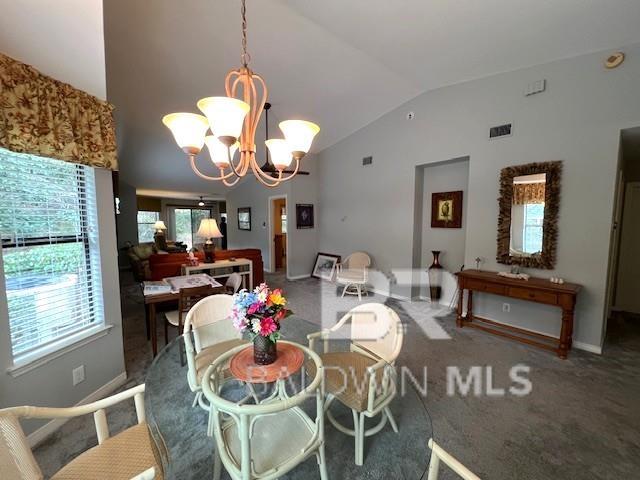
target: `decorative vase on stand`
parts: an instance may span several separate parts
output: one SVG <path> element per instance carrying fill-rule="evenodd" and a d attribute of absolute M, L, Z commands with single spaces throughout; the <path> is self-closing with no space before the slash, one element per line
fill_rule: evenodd
<path fill-rule="evenodd" d="M 254 351 L 254 362 L 258 365 L 268 365 L 274 363 L 277 358 L 276 342 L 267 337 L 258 335 L 253 339 Z"/>
<path fill-rule="evenodd" d="M 428 270 L 430 297 L 431 302 L 434 303 L 439 302 L 442 294 L 442 282 L 443 268 L 439 261 L 439 257 L 442 251 L 432 251 L 433 257 L 433 261 Z"/>

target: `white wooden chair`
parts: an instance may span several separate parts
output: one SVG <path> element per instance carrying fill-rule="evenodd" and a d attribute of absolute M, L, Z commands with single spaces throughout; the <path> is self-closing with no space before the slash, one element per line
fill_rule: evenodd
<path fill-rule="evenodd" d="M 225 283 L 225 288 L 228 294 L 232 294 L 237 293 L 242 285 L 242 276 L 238 273 L 234 271 L 227 279 Z"/>
<path fill-rule="evenodd" d="M 82 453 L 51 477 L 51 480 L 89 479 L 94 480 L 147 480 L 163 478 L 159 456 L 145 420 L 144 397 L 144 384 L 106 398 L 89 404 L 68 408 L 54 408 L 27 406 L 13 407 L 0 410 L 0 479 L 5 480 L 40 480 L 44 477 L 33 455 L 19 421 L 22 418 L 50 419 L 75 417 L 93 413 L 97 433 L 98 445 Z M 110 438 L 105 409 L 133 397 L 137 415 L 138 424 Z"/>
<path fill-rule="evenodd" d="M 364 438 L 378 433 L 385 425 L 388 419 L 396 434 L 399 430 L 388 406 L 396 395 L 396 375 L 394 363 L 400 353 L 403 342 L 403 326 L 397 314 L 384 304 L 369 303 L 355 307 L 330 329 L 308 335 L 309 347 L 313 350 L 317 339 L 323 339 L 323 352 L 320 356 L 325 368 L 325 387 L 327 394 L 326 411 L 328 419 L 339 431 L 355 437 L 355 465 L 362 465 L 364 456 Z M 330 337 L 342 338 L 336 333 L 351 319 L 350 352 L 329 352 Z M 353 411 L 354 428 L 350 429 L 342 425 L 334 418 L 329 409 L 335 398 Z M 365 429 L 365 418 L 372 418 L 379 414 L 383 415 L 378 425 L 370 429 Z M 313 365 L 306 366 L 312 372 Z"/>
<path fill-rule="evenodd" d="M 362 301 L 362 294 L 368 295 L 366 287 L 368 279 L 368 269 L 371 264 L 371 259 L 365 252 L 354 252 L 337 265 L 336 283 L 344 286 L 342 293 L 343 298 L 345 294 L 354 295 L 358 295 L 359 301 Z"/>
<path fill-rule="evenodd" d="M 242 339 L 242 334 L 235 329 L 230 318 L 233 302 L 233 296 L 224 294 L 218 294 L 209 296 L 201 300 L 190 309 L 185 318 L 183 334 L 188 368 L 188 383 L 191 390 L 196 394 L 193 404 L 199 403 L 203 409 L 208 410 L 208 406 L 202 402 L 202 394 L 201 383 L 203 374 L 207 367 L 222 354 L 239 345 L 244 345 L 248 342 Z"/>
<path fill-rule="evenodd" d="M 428 445 L 432 452 L 428 472 L 428 480 L 438 480 L 439 468 L 440 460 L 458 475 L 465 480 L 480 480 L 480 478 L 473 473 L 452 456 L 443 449 L 430 438 Z"/>
<path fill-rule="evenodd" d="M 297 345 L 315 366 L 315 374 L 309 384 L 301 392 L 288 396 L 285 386 L 286 380 L 278 382 L 275 393 L 258 404 L 237 404 L 218 396 L 220 372 L 229 360 L 245 347 L 238 347 L 222 355 L 205 371 L 202 384 L 203 394 L 210 403 L 209 434 L 215 438 L 214 480 L 220 479 L 222 464 L 233 480 L 273 480 L 281 477 L 311 456 L 315 455 L 319 467 L 321 480 L 327 480 L 324 432 L 324 393 L 322 389 L 323 366 L 318 354 L 301 345 Z M 301 407 L 304 401 L 316 397 L 316 419 L 310 418 Z"/>

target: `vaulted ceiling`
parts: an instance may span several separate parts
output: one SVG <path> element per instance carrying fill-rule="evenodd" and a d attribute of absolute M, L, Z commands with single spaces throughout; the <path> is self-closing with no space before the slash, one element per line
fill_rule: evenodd
<path fill-rule="evenodd" d="M 640 41 L 640 3 L 636 0 L 348 0 L 247 0 L 251 67 L 267 81 L 272 108 L 271 135 L 279 134 L 276 124 L 287 117 L 314 120 L 322 129 L 314 144 L 315 151 L 326 148 L 422 92 L 447 85 L 593 51 L 610 49 Z M 227 71 L 240 65 L 240 0 L 104 0 L 108 100 L 116 105 L 122 179 L 139 188 L 222 194 L 226 188 L 196 178 L 161 121 L 163 114 L 176 111 L 197 111 L 195 104 L 200 97 L 224 94 L 224 77 Z M 203 165 L 208 160 L 201 154 Z"/>

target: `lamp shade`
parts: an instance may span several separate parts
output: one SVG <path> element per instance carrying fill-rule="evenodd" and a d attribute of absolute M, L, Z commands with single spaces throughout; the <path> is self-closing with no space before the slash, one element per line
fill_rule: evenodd
<path fill-rule="evenodd" d="M 319 126 L 311 122 L 300 120 L 289 120 L 280 122 L 279 126 L 282 131 L 289 146 L 291 152 L 302 152 L 306 154 L 309 150 L 314 137 L 320 130 Z"/>
<path fill-rule="evenodd" d="M 190 113 L 173 113 L 164 116 L 162 121 L 171 131 L 178 146 L 187 153 L 194 154 L 199 153 L 203 146 L 206 132 L 209 127 L 208 119 L 201 115 Z"/>
<path fill-rule="evenodd" d="M 217 137 L 232 137 L 236 139 L 240 137 L 245 116 L 249 112 L 250 106 L 243 101 L 229 97 L 207 97 L 197 101 L 197 106 L 207 117 L 213 135 Z"/>
<path fill-rule="evenodd" d="M 292 161 L 291 148 L 285 140 L 281 139 L 270 139 L 265 141 L 265 143 L 269 150 L 271 160 L 277 170 L 282 170 L 288 167 Z"/>
<path fill-rule="evenodd" d="M 164 222 L 165 221 L 159 220 L 154 223 L 154 229 L 157 230 L 166 230 L 167 228 Z"/>
<path fill-rule="evenodd" d="M 218 138 L 212 135 L 210 135 L 205 137 L 205 141 L 212 161 L 216 166 L 223 169 L 229 166 L 229 153 L 232 160 L 240 144 L 237 142 L 229 148 L 230 152 L 227 151 L 227 146 L 222 143 Z"/>
<path fill-rule="evenodd" d="M 223 236 L 220 231 L 217 224 L 216 219 L 207 218 L 206 219 L 202 219 L 198 230 L 196 234 L 198 236 L 206 239 L 215 238 L 222 238 Z"/>

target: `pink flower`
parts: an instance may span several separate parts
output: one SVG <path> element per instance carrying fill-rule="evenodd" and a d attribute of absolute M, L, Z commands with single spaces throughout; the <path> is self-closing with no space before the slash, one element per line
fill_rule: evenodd
<path fill-rule="evenodd" d="M 260 308 L 260 306 L 261 306 L 259 302 L 253 303 L 255 304 L 250 305 L 247 311 L 247 314 L 253 314 L 257 312 Z"/>
<path fill-rule="evenodd" d="M 234 326 L 238 331 L 242 332 L 248 327 L 244 318 L 234 318 L 233 321 Z"/>
<path fill-rule="evenodd" d="M 277 325 L 272 317 L 267 317 L 262 320 L 260 326 L 260 335 L 264 336 L 268 336 L 273 333 L 277 330 Z"/>

